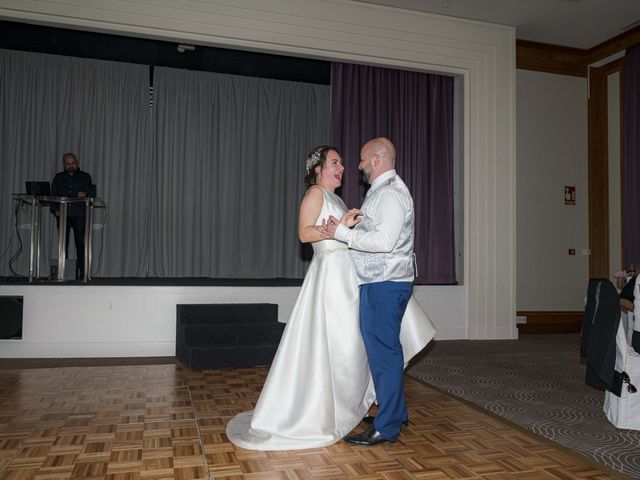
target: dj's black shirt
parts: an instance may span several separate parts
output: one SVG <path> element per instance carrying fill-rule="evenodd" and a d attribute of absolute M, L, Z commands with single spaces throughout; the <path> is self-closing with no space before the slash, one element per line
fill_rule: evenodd
<path fill-rule="evenodd" d="M 72 175 L 64 171 L 56 174 L 52 182 L 51 192 L 53 196 L 63 196 L 73 198 L 77 198 L 79 193 L 84 192 L 88 197 L 92 181 L 91 176 L 87 173 L 79 169 Z M 85 215 L 85 203 L 72 203 L 68 204 L 67 217 L 80 217 Z M 60 204 L 52 202 L 50 206 L 51 213 L 60 210 Z"/>

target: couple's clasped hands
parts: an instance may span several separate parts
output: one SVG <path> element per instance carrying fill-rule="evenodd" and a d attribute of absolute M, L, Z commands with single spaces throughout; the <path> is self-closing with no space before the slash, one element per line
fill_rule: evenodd
<path fill-rule="evenodd" d="M 351 228 L 361 222 L 363 218 L 364 212 L 359 209 L 351 209 L 344 214 L 340 220 L 330 214 L 328 219 L 322 219 L 322 225 L 315 227 L 323 239 L 334 239 L 336 230 L 337 230 L 339 224 L 342 224 L 349 228 Z"/>

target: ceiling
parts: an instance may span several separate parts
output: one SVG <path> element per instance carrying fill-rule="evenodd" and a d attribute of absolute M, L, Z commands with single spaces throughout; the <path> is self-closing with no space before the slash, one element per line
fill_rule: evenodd
<path fill-rule="evenodd" d="M 640 0 L 355 0 L 364 3 L 392 6 L 412 10 L 515 26 L 517 39 L 519 39 L 585 49 L 591 48 L 640 24 Z"/>

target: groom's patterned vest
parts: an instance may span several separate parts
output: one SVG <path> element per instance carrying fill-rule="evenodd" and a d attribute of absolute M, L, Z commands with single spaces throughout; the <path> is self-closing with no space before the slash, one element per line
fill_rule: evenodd
<path fill-rule="evenodd" d="M 398 240 L 392 251 L 387 253 L 369 253 L 352 249 L 351 254 L 359 284 L 387 281 L 410 282 L 414 281 L 414 254 L 413 250 L 414 236 L 414 213 L 413 200 L 408 189 L 399 176 L 396 175 L 380 184 L 370 188 L 361 209 L 365 212 L 365 219 L 353 228 L 359 230 L 370 231 L 375 230 L 377 214 L 380 205 L 382 193 L 392 191 L 404 208 L 405 214 L 403 226 Z"/>

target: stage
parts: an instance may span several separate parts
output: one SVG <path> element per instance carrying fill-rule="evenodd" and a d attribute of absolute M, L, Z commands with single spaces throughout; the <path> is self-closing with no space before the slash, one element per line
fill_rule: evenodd
<path fill-rule="evenodd" d="M 97 278 L 88 283 L 39 281 L 30 284 L 23 280 L 19 282 L 4 280 L 0 287 L 0 297 L 23 297 L 22 339 L 0 340 L 0 358 L 76 358 L 99 357 L 166 357 L 175 355 L 176 327 L 176 305 L 182 304 L 249 303 L 269 303 L 278 305 L 278 320 L 286 323 L 299 291 L 302 280 L 276 279 L 262 279 L 256 280 L 191 278 L 169 279 L 128 278 Z M 468 339 L 466 302 L 467 290 L 466 286 L 414 286 L 414 295 L 437 328 L 437 339 Z"/>

